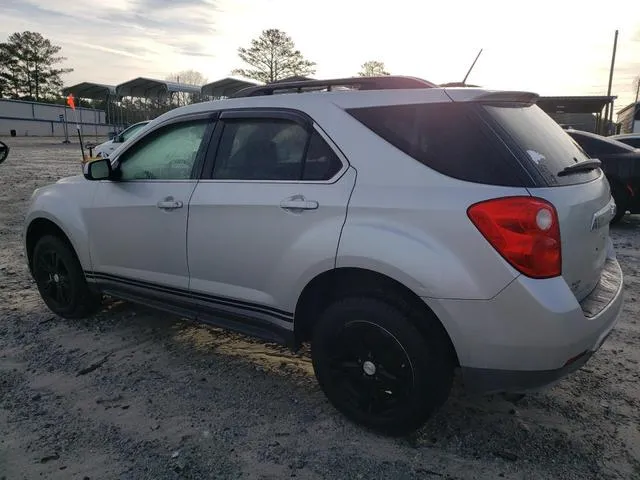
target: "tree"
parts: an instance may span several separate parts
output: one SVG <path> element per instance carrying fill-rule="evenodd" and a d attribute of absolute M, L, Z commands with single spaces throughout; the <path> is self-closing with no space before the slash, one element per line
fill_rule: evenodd
<path fill-rule="evenodd" d="M 361 65 L 361 71 L 357 74 L 360 76 L 378 76 L 391 75 L 385 68 L 384 62 L 378 61 L 372 60 L 374 61 L 367 61 Z"/>
<path fill-rule="evenodd" d="M 165 77 L 166 80 L 185 84 L 201 86 L 207 83 L 207 78 L 200 72 L 193 70 L 183 70 L 183 71 L 172 73 Z M 170 103 L 174 103 L 179 106 L 194 103 L 200 100 L 200 95 L 191 93 L 181 92 L 176 92 L 170 100 Z"/>
<path fill-rule="evenodd" d="M 7 42 L 0 43 L 0 86 L 2 95 L 39 101 L 40 99 L 59 96 L 63 84 L 61 76 L 74 70 L 69 68 L 55 68 L 67 58 L 58 55 L 62 47 L 53 44 L 39 33 L 26 31 L 14 33 L 8 37 Z"/>
<path fill-rule="evenodd" d="M 166 80 L 181 83 L 201 86 L 207 83 L 207 78 L 200 72 L 193 70 L 186 70 L 170 74 L 165 77 Z"/>
<path fill-rule="evenodd" d="M 238 48 L 238 55 L 243 62 L 253 68 L 235 69 L 232 73 L 267 83 L 272 82 L 296 75 L 311 75 L 315 73 L 315 62 L 305 59 L 300 51 L 295 49 L 294 41 L 285 33 L 277 29 L 268 29 L 263 31 L 258 39 L 253 39 L 249 48 Z"/>

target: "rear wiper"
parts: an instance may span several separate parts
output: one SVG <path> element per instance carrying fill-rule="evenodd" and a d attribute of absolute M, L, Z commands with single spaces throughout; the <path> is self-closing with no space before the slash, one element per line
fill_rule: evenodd
<path fill-rule="evenodd" d="M 573 173 L 589 171 L 600 167 L 602 163 L 599 159 L 592 158 L 566 167 L 557 174 L 559 176 L 564 176 L 569 175 Z"/>

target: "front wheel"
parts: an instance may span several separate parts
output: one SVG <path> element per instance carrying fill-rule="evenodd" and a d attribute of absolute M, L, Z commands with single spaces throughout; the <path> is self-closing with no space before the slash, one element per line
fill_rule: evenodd
<path fill-rule="evenodd" d="M 390 435 L 401 435 L 409 433 L 423 425 L 435 410 L 443 404 L 447 398 L 452 384 L 454 364 L 447 348 L 449 344 L 440 328 L 427 328 L 433 334 L 423 335 L 409 319 L 408 314 L 385 302 L 371 298 L 348 298 L 332 304 L 320 318 L 312 337 L 312 359 L 315 373 L 321 387 L 332 404 L 354 422 Z M 437 322 L 436 318 L 421 316 L 423 322 Z"/>
<path fill-rule="evenodd" d="M 56 236 L 47 235 L 39 239 L 34 249 L 32 264 L 33 275 L 42 299 L 51 311 L 64 318 L 82 318 L 94 313 L 99 307 L 101 303 L 101 295 L 91 291 L 87 283 L 81 266 L 75 254 L 68 244 Z"/>

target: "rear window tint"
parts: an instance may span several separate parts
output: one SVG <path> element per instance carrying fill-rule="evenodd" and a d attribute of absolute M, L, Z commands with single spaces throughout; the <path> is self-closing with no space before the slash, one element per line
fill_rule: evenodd
<path fill-rule="evenodd" d="M 548 115 L 536 105 L 523 106 L 515 104 L 498 106 L 488 105 L 483 107 L 486 114 L 498 124 L 507 142 L 522 153 L 522 157 L 539 173 L 547 185 L 551 186 L 583 183 L 597 178 L 599 174 L 599 169 L 583 172 L 576 172 L 569 175 L 559 177 L 558 173 L 565 168 L 578 162 L 586 160 L 587 156 L 574 142 L 568 134 Z"/>
<path fill-rule="evenodd" d="M 385 140 L 423 164 L 445 175 L 459 179 L 478 183 L 507 186 L 526 186 L 527 178 L 523 168 L 513 155 L 480 117 L 476 109 L 471 104 L 441 103 L 382 106 L 348 109 L 348 113 Z"/>

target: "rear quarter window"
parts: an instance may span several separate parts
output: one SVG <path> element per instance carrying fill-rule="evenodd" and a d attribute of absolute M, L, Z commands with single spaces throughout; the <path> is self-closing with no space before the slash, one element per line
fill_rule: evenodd
<path fill-rule="evenodd" d="M 506 186 L 530 186 L 531 179 L 517 159 L 497 136 L 482 118 L 476 106 L 466 103 L 419 104 L 382 106 L 350 109 L 346 111 L 379 136 L 419 162 L 445 175 L 467 181 L 486 184 Z"/>

